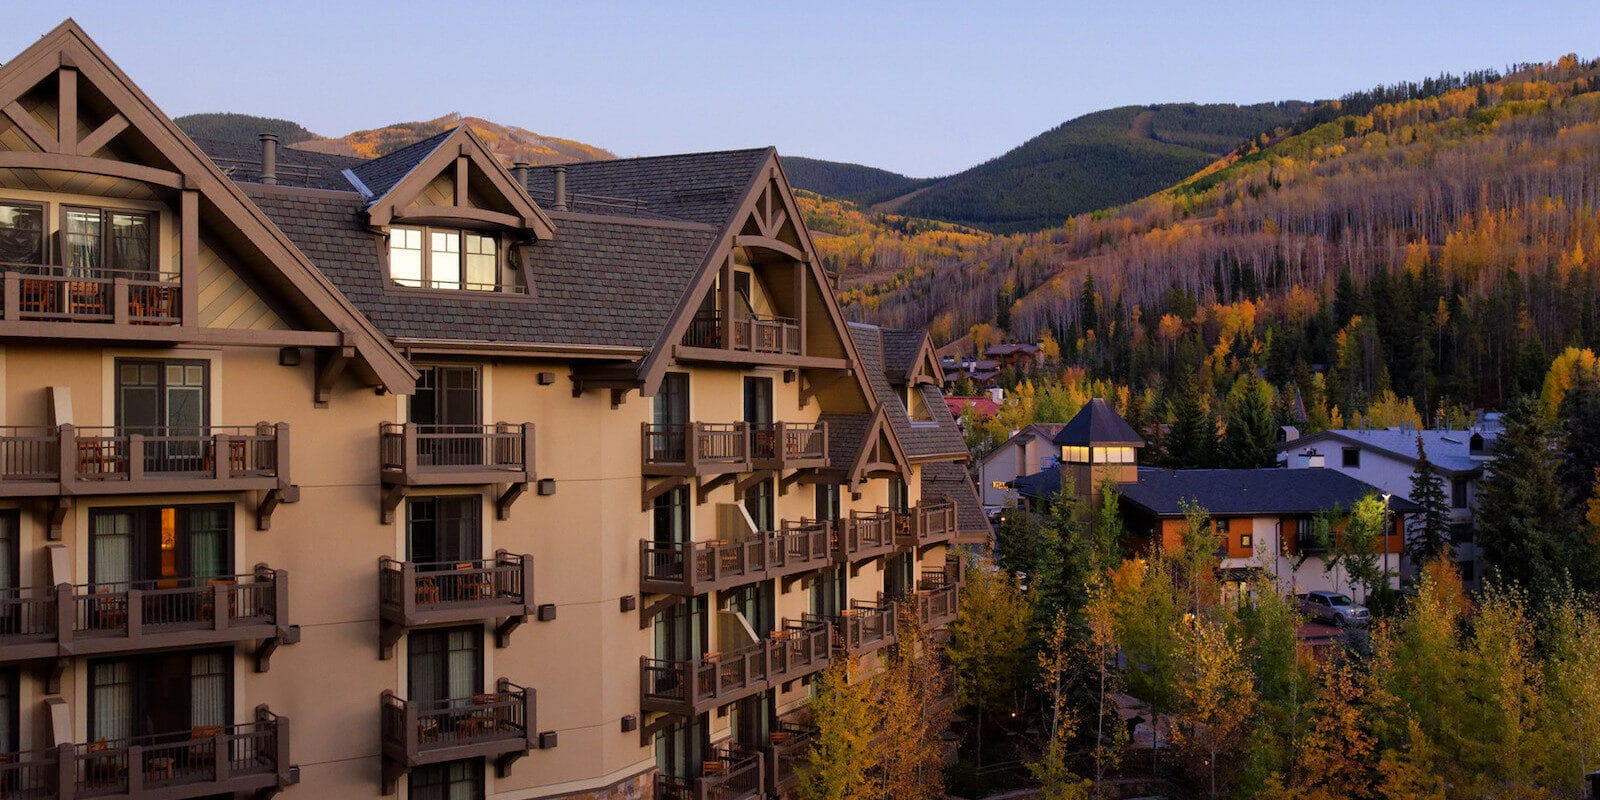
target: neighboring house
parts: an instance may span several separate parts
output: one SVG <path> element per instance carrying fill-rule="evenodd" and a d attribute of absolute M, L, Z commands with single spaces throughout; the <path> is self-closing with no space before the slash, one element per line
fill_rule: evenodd
<path fill-rule="evenodd" d="M 1010 366 L 1019 374 L 1031 373 L 1038 365 L 1041 359 L 1041 347 L 1036 344 L 1013 342 L 987 346 L 984 350 L 983 359 L 997 361 L 1003 367 Z"/>
<path fill-rule="evenodd" d="M 1456 430 L 1390 428 L 1365 430 L 1327 430 L 1301 437 L 1289 438 L 1278 445 L 1278 460 L 1290 469 L 1323 468 L 1347 474 L 1400 497 L 1411 498 L 1419 436 L 1430 460 L 1441 476 L 1450 507 L 1452 555 L 1468 589 L 1477 589 L 1481 575 L 1481 551 L 1476 543 L 1475 510 L 1486 465 L 1492 457 L 1497 431 L 1491 428 Z M 1405 574 L 1413 575 L 1418 565 L 1405 563 Z"/>
<path fill-rule="evenodd" d="M 962 413 L 970 410 L 974 414 L 980 418 L 989 419 L 998 416 L 1001 409 L 1001 402 L 1003 398 L 1003 390 L 993 387 L 986 395 L 972 396 L 958 396 L 946 395 L 944 399 L 948 410 L 959 423 Z"/>
<path fill-rule="evenodd" d="M 1316 514 L 1348 509 L 1368 494 L 1382 494 L 1379 488 L 1333 470 L 1221 469 L 1174 470 L 1136 466 L 1137 452 L 1144 444 L 1108 403 L 1097 399 L 1092 401 L 1053 438 L 1062 453 L 1059 465 L 1012 481 L 1016 490 L 1032 504 L 1043 504 L 1057 495 L 1064 480 L 1072 481 L 1080 495 L 1106 478 L 1116 481 L 1122 495 L 1121 512 L 1135 551 L 1147 548 L 1174 549 L 1181 545 L 1185 505 L 1196 504 L 1210 512 L 1216 530 L 1224 587 L 1238 593 L 1258 574 L 1272 575 L 1286 593 L 1324 589 L 1353 591 L 1342 567 L 1327 569 L 1326 554 L 1303 538 Z M 1399 570 L 1405 517 L 1416 507 L 1402 497 L 1390 498 L 1391 532 L 1383 538 L 1381 557 L 1393 571 Z"/>
<path fill-rule="evenodd" d="M 978 483 L 984 506 L 1005 507 L 1016 505 L 1019 497 L 1010 484 L 1019 477 L 1054 468 L 1060 456 L 1060 449 L 1051 441 L 1065 425 L 1061 423 L 1034 423 L 1022 429 L 980 460 L 978 468 Z"/>
<path fill-rule="evenodd" d="M 70 20 L 0 66 L 0 510 L 0 797 L 171 800 L 200 797 L 597 799 L 785 796 L 808 745 L 807 707 L 815 674 L 840 657 L 860 657 L 873 670 L 906 610 L 936 632 L 955 618 L 959 536 L 986 538 L 960 439 L 939 390 L 942 374 L 923 333 L 846 326 L 777 155 L 771 148 L 507 169 L 463 126 L 370 159 L 190 139 Z"/>
<path fill-rule="evenodd" d="M 968 357 L 943 356 L 940 361 L 945 389 L 951 389 L 964 378 L 980 389 L 987 389 L 997 386 L 1002 364 L 999 360 Z"/>

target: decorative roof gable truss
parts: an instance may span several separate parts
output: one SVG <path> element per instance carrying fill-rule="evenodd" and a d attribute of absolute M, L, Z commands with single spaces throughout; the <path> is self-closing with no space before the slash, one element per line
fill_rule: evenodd
<path fill-rule="evenodd" d="M 376 228 L 397 222 L 424 224 L 459 224 L 469 227 L 492 227 L 525 231 L 540 239 L 552 238 L 555 229 L 552 222 L 468 126 L 458 127 L 386 192 L 372 201 L 368 209 L 369 223 Z M 454 193 L 449 204 L 427 202 L 423 192 L 441 176 L 448 176 Z"/>
<path fill-rule="evenodd" d="M 14 127 L 33 150 L 0 150 L 0 169 L 46 171 L 110 177 L 150 185 L 177 199 L 180 234 L 181 326 L 174 326 L 175 338 L 228 343 L 232 334 L 240 345 L 260 340 L 256 332 L 198 328 L 199 228 L 203 214 L 208 230 L 242 253 L 253 278 L 272 289 L 277 299 L 293 309 L 307 330 L 287 337 L 284 342 L 319 347 L 318 362 L 350 366 L 368 383 L 409 395 L 414 389 L 417 372 L 242 192 L 202 153 L 72 20 L 67 20 L 0 69 L 0 134 Z M 54 119 L 41 119 L 22 104 L 25 99 L 53 92 Z M 338 374 L 330 372 L 318 378 L 320 394 Z M 81 326 L 88 335 L 96 326 Z"/>

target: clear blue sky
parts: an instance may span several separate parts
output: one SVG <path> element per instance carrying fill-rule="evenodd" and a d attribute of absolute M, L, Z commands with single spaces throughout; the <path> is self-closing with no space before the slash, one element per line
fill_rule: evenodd
<path fill-rule="evenodd" d="M 461 112 L 595 144 L 627 156 L 776 144 L 782 153 L 864 163 L 920 176 L 946 174 L 986 160 L 1069 118 L 1116 105 L 1171 101 L 1252 102 L 1330 97 L 1375 84 L 1514 62 L 1550 60 L 1566 52 L 1600 56 L 1600 2 L 1590 0 L 1532 3 L 1465 0 L 1322 2 L 1141 2 L 1130 0 L 1061 3 L 825 2 L 461 2 L 97 2 L 9 0 L 0 34 L 0 58 L 8 58 L 69 15 L 75 18 L 169 114 L 232 110 L 293 119 L 324 135 Z"/>

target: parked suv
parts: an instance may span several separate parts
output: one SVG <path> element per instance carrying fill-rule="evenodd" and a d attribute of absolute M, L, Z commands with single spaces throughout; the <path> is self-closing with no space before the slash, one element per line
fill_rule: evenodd
<path fill-rule="evenodd" d="M 1314 591 L 1299 595 L 1301 610 L 1316 621 L 1331 623 L 1339 627 L 1356 626 L 1366 626 L 1371 616 L 1367 608 L 1356 603 L 1346 594 L 1328 591 Z"/>

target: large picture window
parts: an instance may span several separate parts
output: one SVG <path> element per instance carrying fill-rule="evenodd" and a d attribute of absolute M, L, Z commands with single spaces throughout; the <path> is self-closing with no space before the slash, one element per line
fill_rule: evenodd
<path fill-rule="evenodd" d="M 197 729 L 220 729 L 231 721 L 232 659 L 229 651 L 160 653 L 127 658 L 90 661 L 89 668 L 89 736 L 94 741 L 179 732 L 190 735 Z"/>
<path fill-rule="evenodd" d="M 184 579 L 201 580 L 220 578 L 232 574 L 232 507 L 228 505 L 166 506 L 94 510 L 90 517 L 90 570 L 93 583 L 98 586 L 116 587 L 149 582 L 175 584 Z"/>
<path fill-rule="evenodd" d="M 4 201 L 0 201 L 0 263 L 22 265 L 41 265 L 45 263 L 45 213 L 42 205 Z"/>
<path fill-rule="evenodd" d="M 389 260 L 391 279 L 395 284 L 406 287 L 500 292 L 497 239 L 492 235 L 466 230 L 401 226 L 395 226 L 390 231 Z"/>
<path fill-rule="evenodd" d="M 150 273 L 153 268 L 154 221 L 151 214 L 121 210 L 75 207 L 64 207 L 62 229 L 64 266 L 87 275 L 94 275 L 105 271 L 118 272 Z"/>

